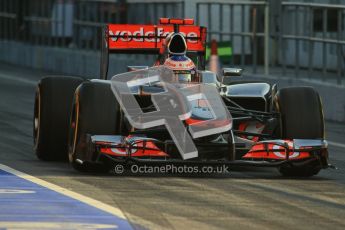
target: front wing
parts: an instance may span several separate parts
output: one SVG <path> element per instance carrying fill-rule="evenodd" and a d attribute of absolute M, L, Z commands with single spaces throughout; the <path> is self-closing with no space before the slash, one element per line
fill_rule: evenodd
<path fill-rule="evenodd" d="M 171 153 L 174 145 L 172 141 L 161 141 L 156 139 L 139 136 L 99 135 L 89 135 L 87 139 L 88 151 L 83 161 L 88 161 L 96 163 L 105 159 L 120 163 L 124 163 L 130 161 L 135 162 L 186 163 L 226 164 L 231 165 L 252 166 L 277 167 L 286 164 L 290 164 L 294 166 L 302 166 L 311 162 L 315 161 L 319 162 L 322 168 L 326 168 L 329 166 L 328 161 L 327 141 L 316 139 L 271 140 L 267 141 L 261 141 L 257 142 L 238 159 L 236 160 L 225 157 L 221 158 L 205 159 L 201 156 L 194 159 L 184 160 L 180 158 L 173 157 Z M 197 148 L 210 147 L 216 155 L 219 148 L 230 145 L 221 143 L 206 143 L 200 144 L 196 143 Z M 235 153 L 238 151 L 235 148 Z"/>

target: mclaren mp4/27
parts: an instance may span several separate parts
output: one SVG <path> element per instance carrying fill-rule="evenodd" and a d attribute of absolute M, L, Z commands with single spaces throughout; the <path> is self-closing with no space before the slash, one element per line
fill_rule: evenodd
<path fill-rule="evenodd" d="M 129 164 L 133 162 L 162 163 L 217 164 L 270 167 L 276 167 L 284 176 L 298 176 L 305 177 L 317 174 L 321 169 L 329 167 L 327 144 L 325 140 L 324 118 L 320 96 L 315 89 L 308 87 L 294 87 L 277 89 L 277 85 L 259 81 L 251 81 L 237 80 L 243 70 L 235 68 L 225 68 L 219 76 L 215 73 L 205 70 L 205 54 L 206 28 L 194 25 L 193 19 L 171 19 L 163 18 L 158 25 L 126 25 L 110 24 L 103 28 L 102 33 L 101 64 L 100 79 L 86 80 L 80 77 L 56 76 L 44 78 L 37 84 L 34 113 L 34 147 L 39 160 L 59 160 L 68 159 L 74 168 L 80 171 L 101 170 L 108 170 L 115 164 Z M 135 75 L 137 80 L 154 73 L 159 75 L 164 72 L 166 78 L 176 79 L 183 84 L 202 84 L 211 85 L 216 89 L 222 105 L 228 114 L 228 129 L 222 132 L 192 139 L 199 153 L 194 157 L 184 158 L 173 139 L 171 134 L 164 125 L 150 128 L 139 128 L 132 125 L 121 100 L 113 91 L 118 79 Z M 127 73 L 116 75 L 108 80 L 109 53 L 135 53 L 154 54 L 158 56 L 152 68 L 141 66 L 129 66 Z M 151 96 L 163 92 L 159 82 L 147 82 L 143 85 L 130 87 L 130 92 L 143 113 L 147 114 L 157 111 Z M 205 122 L 212 117 L 206 103 L 200 98 L 190 103 L 192 113 L 181 123 L 186 127 Z"/>

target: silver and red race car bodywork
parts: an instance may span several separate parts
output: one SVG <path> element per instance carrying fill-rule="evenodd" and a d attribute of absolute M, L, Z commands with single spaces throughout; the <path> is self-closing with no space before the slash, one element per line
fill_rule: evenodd
<path fill-rule="evenodd" d="M 182 159 L 168 133 L 163 127 L 142 130 L 131 127 L 119 135 L 95 135 L 91 133 L 83 140 L 88 147 L 88 151 L 77 157 L 80 162 L 102 162 L 109 159 L 114 162 L 142 161 L 147 162 L 172 162 L 219 163 L 233 165 L 246 165 L 279 167 L 283 165 L 300 166 L 314 164 L 316 168 L 328 168 L 328 160 L 327 142 L 322 138 L 311 139 L 291 138 L 284 138 L 278 130 L 281 118 L 279 112 L 275 110 L 275 99 L 277 92 L 276 86 L 263 82 L 235 82 L 224 86 L 218 79 L 216 74 L 205 71 L 205 54 L 206 28 L 192 25 L 191 21 L 185 19 L 174 22 L 164 18 L 159 25 L 108 25 L 104 30 L 102 52 L 101 78 L 107 79 L 108 61 L 108 55 L 113 52 L 130 53 L 150 53 L 159 54 L 155 66 L 162 65 L 167 58 L 165 38 L 171 33 L 179 32 L 184 36 L 187 46 L 186 54 L 197 58 L 197 67 L 200 72 L 200 84 L 212 84 L 219 89 L 219 94 L 224 101 L 224 106 L 231 112 L 231 129 L 223 133 L 200 138 L 194 140 L 199 152 L 199 157 L 186 160 Z M 184 121 L 186 127 L 208 119 L 209 115 L 203 104 L 203 100 L 192 103 L 192 116 Z M 152 107 L 146 103 L 151 94 L 158 91 L 148 84 L 135 92 L 137 100 L 145 101 L 145 106 Z M 120 120 L 123 124 L 127 123 L 125 113 Z"/>
<path fill-rule="evenodd" d="M 198 157 L 186 160 L 181 157 L 172 139 L 164 126 L 148 129 L 135 129 L 131 127 L 121 135 L 95 135 L 89 134 L 85 141 L 89 151 L 82 157 L 83 161 L 89 161 L 94 162 L 108 160 L 119 163 L 133 162 L 161 162 L 221 164 L 234 165 L 267 166 L 277 167 L 285 164 L 300 166 L 305 164 L 316 163 L 323 167 L 328 167 L 328 160 L 327 142 L 322 139 L 278 139 L 272 126 L 279 117 L 279 113 L 269 112 L 267 103 L 264 99 L 270 96 L 270 86 L 266 83 L 246 83 L 227 86 L 227 91 L 223 99 L 238 100 L 241 94 L 255 102 L 254 107 L 259 105 L 258 99 L 262 100 L 261 110 L 238 109 L 225 105 L 233 115 L 229 117 L 230 130 L 222 133 L 194 139 L 199 153 Z M 187 131 L 190 125 L 206 126 L 210 124 L 203 122 L 212 119 L 212 114 L 208 108 L 208 103 L 203 99 L 197 99 L 190 102 L 191 108 L 191 116 L 183 122 Z M 153 83 L 142 87 L 132 87 L 130 91 L 135 94 L 138 100 L 148 101 L 151 94 L 158 93 L 163 89 Z M 127 73 L 130 75 L 134 74 L 141 80 L 141 75 L 148 76 L 146 72 L 165 67 L 155 67 L 150 69 Z M 210 84 L 217 88 L 216 77 L 212 83 L 209 77 L 208 82 L 203 84 Z M 121 123 L 128 125 L 127 115 L 123 114 Z M 149 104 L 142 108 L 144 110 L 153 105 Z M 248 113 L 244 117 L 237 112 Z M 215 123 L 224 124 L 223 120 L 219 120 Z"/>

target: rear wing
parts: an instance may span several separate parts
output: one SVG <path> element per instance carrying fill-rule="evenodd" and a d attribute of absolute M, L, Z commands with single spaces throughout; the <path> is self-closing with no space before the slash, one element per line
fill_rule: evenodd
<path fill-rule="evenodd" d="M 105 80 L 107 76 L 109 53 L 129 53 L 158 54 L 163 54 L 164 50 L 165 38 L 170 34 L 174 32 L 182 33 L 185 36 L 187 45 L 187 53 L 195 53 L 199 55 L 205 56 L 206 28 L 204 27 L 192 25 L 194 22 L 190 19 L 161 19 L 159 25 L 124 24 L 109 24 L 104 27 L 102 32 L 101 61 L 101 78 Z"/>

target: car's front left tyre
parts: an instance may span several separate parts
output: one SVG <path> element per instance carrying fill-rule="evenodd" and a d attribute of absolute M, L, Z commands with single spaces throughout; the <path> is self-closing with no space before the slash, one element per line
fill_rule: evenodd
<path fill-rule="evenodd" d="M 275 98 L 276 104 L 276 109 L 280 112 L 281 118 L 280 126 L 281 136 L 282 139 L 287 139 L 291 140 L 296 139 L 325 139 L 323 110 L 320 96 L 314 88 L 310 87 L 291 87 L 289 88 L 283 88 L 279 90 Z M 322 169 L 319 161 L 313 161 L 306 165 L 298 166 L 284 165 L 279 168 L 280 173 L 284 176 L 295 177 L 309 177 L 317 174 Z"/>

